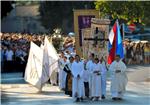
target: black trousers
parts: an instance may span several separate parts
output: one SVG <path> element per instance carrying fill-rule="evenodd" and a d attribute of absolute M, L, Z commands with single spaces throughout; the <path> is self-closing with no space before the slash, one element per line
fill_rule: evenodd
<path fill-rule="evenodd" d="M 5 73 L 10 72 L 14 72 L 14 62 L 12 61 L 5 61 L 4 64 L 4 72 L 7 72 Z"/>
<path fill-rule="evenodd" d="M 89 97 L 89 83 L 88 82 L 84 82 L 85 92 L 85 96 L 88 97 Z"/>

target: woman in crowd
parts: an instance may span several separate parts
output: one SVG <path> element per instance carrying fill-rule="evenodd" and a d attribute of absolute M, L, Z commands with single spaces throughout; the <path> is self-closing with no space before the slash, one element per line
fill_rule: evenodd
<path fill-rule="evenodd" d="M 149 43 L 145 43 L 144 46 L 144 58 L 145 64 L 149 64 L 150 62 L 150 47 Z"/>

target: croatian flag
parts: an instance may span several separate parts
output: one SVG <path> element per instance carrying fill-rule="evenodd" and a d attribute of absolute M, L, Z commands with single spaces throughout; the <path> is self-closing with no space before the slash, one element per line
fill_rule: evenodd
<path fill-rule="evenodd" d="M 109 52 L 108 59 L 108 64 L 111 64 L 114 60 L 116 55 L 120 55 L 121 58 L 124 58 L 123 47 L 121 35 L 120 29 L 119 25 L 118 20 L 117 20 L 114 25 L 110 32 L 109 37 L 109 43 L 108 48 Z"/>

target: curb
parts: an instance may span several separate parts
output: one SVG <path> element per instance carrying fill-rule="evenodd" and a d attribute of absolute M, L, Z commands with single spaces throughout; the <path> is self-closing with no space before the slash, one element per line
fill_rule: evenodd
<path fill-rule="evenodd" d="M 1 89 L 2 90 L 14 88 L 23 88 L 32 87 L 32 85 L 28 84 L 2 84 L 0 85 Z"/>

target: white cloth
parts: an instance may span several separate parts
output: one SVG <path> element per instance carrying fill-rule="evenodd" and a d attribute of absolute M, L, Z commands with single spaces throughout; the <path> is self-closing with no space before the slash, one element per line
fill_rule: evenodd
<path fill-rule="evenodd" d="M 91 94 L 93 93 L 91 93 L 92 89 L 91 90 L 92 86 L 92 69 L 94 65 L 94 62 L 91 60 L 89 60 L 86 65 L 86 68 L 89 72 L 89 95 L 91 98 Z"/>
<path fill-rule="evenodd" d="M 25 71 L 25 78 L 24 76 L 25 81 L 31 84 L 40 90 L 41 90 L 44 83 L 43 84 L 43 79 L 44 81 L 46 77 L 47 78 L 49 78 L 45 75 L 44 74 L 46 73 L 43 73 L 42 68 L 43 54 L 43 50 L 37 46 L 37 45 L 32 42 L 31 43 L 29 54 L 28 60 Z M 44 75 L 45 76 L 41 76 L 43 75 Z M 43 78 L 41 77 L 45 77 Z"/>
<path fill-rule="evenodd" d="M 72 55 L 70 54 L 65 53 L 65 58 L 66 56 L 68 61 L 69 61 L 69 57 Z"/>
<path fill-rule="evenodd" d="M 52 83 L 52 84 L 56 84 L 57 80 L 57 76 L 56 73 L 58 70 L 58 58 L 59 60 L 58 55 L 54 47 L 51 42 L 50 43 L 47 37 L 45 37 L 44 44 L 43 48 L 41 48 L 43 51 L 43 72 L 46 74 L 42 76 L 45 76 L 43 77 L 41 77 L 46 79 L 45 80 L 43 79 L 43 82 L 47 82 L 48 81 L 49 77 L 50 79 Z M 45 78 L 45 77 L 46 75 L 48 78 Z"/>
<path fill-rule="evenodd" d="M 73 57 L 75 57 L 76 53 L 74 52 L 72 52 L 71 55 Z"/>
<path fill-rule="evenodd" d="M 13 56 L 14 54 L 12 50 L 7 50 L 5 54 L 7 62 L 8 61 L 12 61 L 13 60 Z"/>
<path fill-rule="evenodd" d="M 112 74 L 111 81 L 111 91 L 112 97 L 118 97 L 122 98 L 123 94 L 124 94 L 126 85 L 127 85 L 127 80 L 128 82 L 127 77 L 125 72 L 126 70 L 126 65 L 120 60 L 119 62 L 115 61 L 111 63 L 113 64 L 110 65 L 109 71 L 110 70 Z M 117 70 L 121 70 L 121 72 L 119 73 L 114 72 Z"/>
<path fill-rule="evenodd" d="M 83 76 L 84 66 L 83 62 L 78 62 L 74 61 L 72 64 L 71 70 L 73 77 L 72 92 L 72 94 L 73 98 L 78 97 L 84 97 L 85 95 L 84 87 Z M 79 74 L 80 78 L 77 77 Z"/>
<path fill-rule="evenodd" d="M 91 96 L 94 97 L 101 97 L 101 75 L 103 68 L 102 64 L 98 63 L 97 64 L 95 63 L 92 70 L 92 76 L 93 74 L 92 79 L 92 87 Z M 101 74 L 99 75 L 96 73 L 93 72 L 97 71 Z"/>

